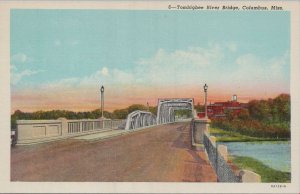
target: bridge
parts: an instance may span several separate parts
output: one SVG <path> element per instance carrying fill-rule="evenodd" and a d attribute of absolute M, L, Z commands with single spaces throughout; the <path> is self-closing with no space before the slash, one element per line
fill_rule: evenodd
<path fill-rule="evenodd" d="M 12 149 L 11 158 L 11 181 L 109 181 L 142 182 L 218 182 L 260 182 L 260 176 L 250 171 L 237 169 L 228 159 L 227 146 L 217 145 L 214 137 L 210 136 L 209 129 L 209 119 L 198 119 L 194 117 L 194 102 L 192 98 L 178 99 L 168 99 L 158 99 L 158 105 L 157 116 L 147 111 L 138 110 L 129 114 L 126 120 L 114 120 L 101 118 L 93 120 L 89 119 L 81 120 L 69 120 L 62 118 L 55 120 L 41 120 L 35 121 L 21 120 L 17 121 L 18 127 L 18 145 L 29 145 L 27 146 L 18 146 Z M 192 118 L 183 122 L 175 120 L 175 110 L 186 109 L 192 111 Z M 38 144 L 42 142 L 49 142 L 45 144 Z"/>
<path fill-rule="evenodd" d="M 157 121 L 158 124 L 162 124 L 166 123 L 175 122 L 175 111 L 178 110 L 184 109 L 189 110 L 194 114 L 194 101 L 192 98 L 188 99 L 178 99 L 175 98 L 171 99 L 158 99 Z"/>

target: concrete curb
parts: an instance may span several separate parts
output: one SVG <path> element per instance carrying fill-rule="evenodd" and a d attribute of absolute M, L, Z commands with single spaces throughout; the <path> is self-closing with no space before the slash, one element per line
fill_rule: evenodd
<path fill-rule="evenodd" d="M 125 131 L 124 129 L 124 131 L 119 133 L 113 134 L 107 136 L 91 139 L 81 139 L 81 141 L 87 141 L 92 143 L 93 142 L 99 141 L 115 137 L 125 135 L 132 133 L 136 133 L 142 131 L 146 129 L 150 129 L 150 128 L 164 125 L 180 123 L 185 122 L 183 123 L 189 122 L 191 121 L 177 121 L 170 123 L 166 123 L 158 125 L 154 125 L 148 126 L 141 128 L 134 129 Z"/>
<path fill-rule="evenodd" d="M 153 127 L 159 126 L 161 125 L 151 125 L 153 126 L 149 126 L 141 128 L 125 131 L 125 130 L 119 133 L 117 133 L 101 137 L 92 139 L 79 139 L 82 141 L 87 141 L 92 143 L 93 142 L 99 141 L 112 138 L 114 137 L 126 135 L 132 133 L 136 133 L 142 131 L 146 129 L 149 129 Z"/>

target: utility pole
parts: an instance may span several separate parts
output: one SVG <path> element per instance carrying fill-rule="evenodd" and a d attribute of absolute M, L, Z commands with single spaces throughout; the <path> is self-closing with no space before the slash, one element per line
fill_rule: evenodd
<path fill-rule="evenodd" d="M 208 118 L 207 111 L 207 91 L 208 87 L 206 83 L 205 83 L 204 87 L 202 88 L 204 88 L 205 96 L 205 118 Z"/>
<path fill-rule="evenodd" d="M 104 116 L 103 114 L 104 112 L 104 87 L 103 84 L 100 90 L 101 92 L 101 117 L 103 120 Z"/>

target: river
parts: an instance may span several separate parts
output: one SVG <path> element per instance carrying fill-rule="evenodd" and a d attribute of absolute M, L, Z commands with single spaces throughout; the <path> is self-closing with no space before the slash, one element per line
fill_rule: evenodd
<path fill-rule="evenodd" d="M 290 141 L 265 141 L 261 142 L 231 142 L 225 143 L 221 142 L 217 144 L 222 144 L 227 146 L 228 147 L 228 151 L 230 155 L 245 156 L 251 157 L 256 159 L 262 162 L 266 165 L 274 169 L 286 172 L 290 172 L 291 170 L 291 150 Z"/>

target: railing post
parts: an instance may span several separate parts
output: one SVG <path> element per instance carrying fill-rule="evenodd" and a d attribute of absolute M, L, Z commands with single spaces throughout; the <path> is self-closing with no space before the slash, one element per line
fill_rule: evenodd
<path fill-rule="evenodd" d="M 216 137 L 214 136 L 209 136 L 209 138 L 214 145 L 216 146 Z"/>
<path fill-rule="evenodd" d="M 261 176 L 251 171 L 247 170 L 241 170 L 239 174 L 241 181 L 242 182 L 261 182 Z"/>
<path fill-rule="evenodd" d="M 63 136 L 68 134 L 68 122 L 66 121 L 69 121 L 65 118 L 58 118 L 57 120 L 61 121 L 61 127 L 62 125 L 61 132 L 62 137 Z"/>
<path fill-rule="evenodd" d="M 83 132 L 83 123 L 84 123 L 81 119 L 79 122 L 79 133 Z"/>
<path fill-rule="evenodd" d="M 105 125 L 104 124 L 104 118 L 99 118 L 100 122 L 100 124 L 101 126 L 101 122 L 102 122 L 102 128 L 101 127 L 100 125 L 99 127 L 102 129 L 103 129 L 104 129 Z"/>
<path fill-rule="evenodd" d="M 224 159 L 227 163 L 228 160 L 228 153 L 227 146 L 223 145 L 218 145 L 218 147 L 217 147 L 220 154 Z"/>
<path fill-rule="evenodd" d="M 193 124 L 193 128 L 194 142 L 197 144 L 203 144 L 203 137 L 204 133 L 207 133 L 209 136 L 209 126 L 210 120 L 208 119 L 199 119 L 197 118 L 193 120 L 194 126 Z"/>

